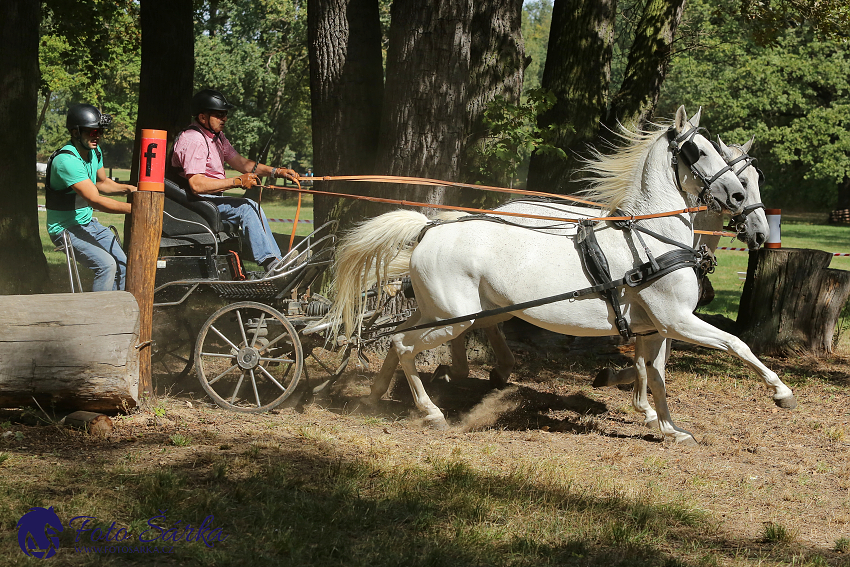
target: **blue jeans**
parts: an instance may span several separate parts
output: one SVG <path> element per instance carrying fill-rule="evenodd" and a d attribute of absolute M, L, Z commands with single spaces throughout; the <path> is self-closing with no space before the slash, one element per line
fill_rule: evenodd
<path fill-rule="evenodd" d="M 250 199 L 216 196 L 205 196 L 216 205 L 221 214 L 221 218 L 226 221 L 240 224 L 243 233 L 249 242 L 255 262 L 260 263 L 272 258 L 282 258 L 281 252 L 271 232 L 267 218 L 260 205 Z"/>
<path fill-rule="evenodd" d="M 79 225 L 67 228 L 77 261 L 94 272 L 94 279 L 92 291 L 125 290 L 126 268 L 127 258 L 116 237 L 110 230 L 99 223 L 94 217 L 87 225 Z M 62 234 L 51 235 L 51 240 L 58 245 L 62 244 Z"/>

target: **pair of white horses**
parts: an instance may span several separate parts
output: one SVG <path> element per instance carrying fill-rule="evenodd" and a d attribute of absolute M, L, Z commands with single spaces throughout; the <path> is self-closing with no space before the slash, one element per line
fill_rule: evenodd
<path fill-rule="evenodd" d="M 332 326 L 332 337 L 341 325 L 351 332 L 364 309 L 362 289 L 409 272 L 419 308 L 391 337 L 392 346 L 373 386 L 373 398 L 383 395 L 399 362 L 413 391 L 414 402 L 430 426 L 446 427 L 445 417 L 427 395 L 413 360 L 417 353 L 456 339 L 475 326 L 487 329 L 497 355 L 497 367 L 506 381 L 514 360 L 495 325 L 514 316 L 551 331 L 578 336 L 618 335 L 612 310 L 599 293 L 511 311 L 510 306 L 594 285 L 583 266 L 573 222 L 554 227 L 551 221 L 521 220 L 522 225 L 474 220 L 437 224 L 418 212 L 398 210 L 364 222 L 341 239 L 335 264 L 336 301 L 326 319 Z M 622 132 L 626 143 L 611 155 L 596 154 L 584 167 L 589 187 L 586 197 L 604 205 L 608 213 L 636 217 L 693 208 L 699 195 L 708 193 L 712 203 L 736 215 L 753 199 L 749 172 L 728 168 L 727 161 L 736 151 L 721 144 L 717 148 L 698 132 L 700 113 L 688 120 L 684 107 L 680 107 L 672 124 L 643 132 Z M 681 268 L 642 285 L 616 287 L 616 295 L 630 329 L 636 334 L 635 365 L 622 380 L 635 380 L 633 407 L 644 413 L 646 424 L 657 424 L 665 438 L 688 444 L 696 443 L 692 434 L 674 425 L 667 406 L 664 373 L 670 339 L 677 339 L 734 353 L 762 377 L 780 408 L 796 406 L 792 391 L 764 366 L 741 340 L 702 321 L 693 314 L 699 294 L 695 269 Z M 643 227 L 661 236 L 635 239 L 635 232 L 616 229 L 609 221 L 597 222 L 593 228 L 614 280 L 650 260 L 646 248 L 654 258 L 694 243 L 694 213 L 690 211 L 637 221 Z M 522 201 L 505 206 L 527 214 L 540 214 L 540 206 L 549 209 L 545 215 L 566 218 L 601 216 L 585 208 Z M 764 240 L 768 228 L 762 212 L 757 211 L 747 220 L 751 241 Z M 501 307 L 506 312 L 477 318 L 467 316 Z M 656 410 L 647 401 L 647 384 L 651 388 Z M 687 143 L 687 160 L 682 158 Z"/>

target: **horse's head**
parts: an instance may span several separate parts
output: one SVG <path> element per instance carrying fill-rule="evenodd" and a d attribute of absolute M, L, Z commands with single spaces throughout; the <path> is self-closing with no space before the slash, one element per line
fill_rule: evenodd
<path fill-rule="evenodd" d="M 710 207 L 716 207 L 736 215 L 742 212 L 746 198 L 746 192 L 743 185 L 711 142 L 700 133 L 699 124 L 701 109 L 689 120 L 684 106 L 680 106 L 668 133 L 669 145 L 675 160 L 677 181 L 682 190 L 700 197 Z"/>
<path fill-rule="evenodd" d="M 733 216 L 730 227 L 737 231 L 739 240 L 747 243 L 750 249 L 757 249 L 766 241 L 769 234 L 769 228 L 760 195 L 760 186 L 764 181 L 763 173 L 755 165 L 755 159 L 750 157 L 748 153 L 754 143 L 754 137 L 742 146 L 736 145 L 726 146 L 718 135 L 717 142 L 717 147 L 729 165 L 734 166 L 734 171 L 746 191 L 746 198 L 743 211 L 738 215 Z"/>
<path fill-rule="evenodd" d="M 52 508 L 35 507 L 22 516 L 17 525 L 19 546 L 25 554 L 38 558 L 48 558 L 54 555 L 59 544 L 59 540 L 56 534 L 63 531 L 62 523 Z"/>

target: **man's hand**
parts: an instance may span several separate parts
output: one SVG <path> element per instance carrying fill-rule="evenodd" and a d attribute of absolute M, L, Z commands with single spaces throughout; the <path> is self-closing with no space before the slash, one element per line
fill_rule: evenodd
<path fill-rule="evenodd" d="M 282 168 L 275 168 L 274 173 L 274 178 L 283 178 L 288 179 L 292 181 L 301 189 L 300 181 L 300 177 L 298 173 L 294 170 L 281 167 Z"/>
<path fill-rule="evenodd" d="M 256 174 L 252 173 L 245 173 L 233 179 L 234 187 L 238 187 L 248 189 L 260 184 L 260 179 Z"/>

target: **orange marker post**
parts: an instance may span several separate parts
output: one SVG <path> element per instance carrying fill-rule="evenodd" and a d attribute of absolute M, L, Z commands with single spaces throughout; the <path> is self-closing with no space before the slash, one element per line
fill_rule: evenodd
<path fill-rule="evenodd" d="M 162 130 L 144 130 L 142 132 L 138 189 L 133 195 L 130 231 L 130 244 L 127 254 L 128 258 L 126 290 L 135 296 L 140 310 L 139 349 L 139 399 L 154 397 L 151 375 L 151 348 L 153 293 L 161 233 L 164 198 L 164 175 L 167 152 L 167 132 Z"/>

